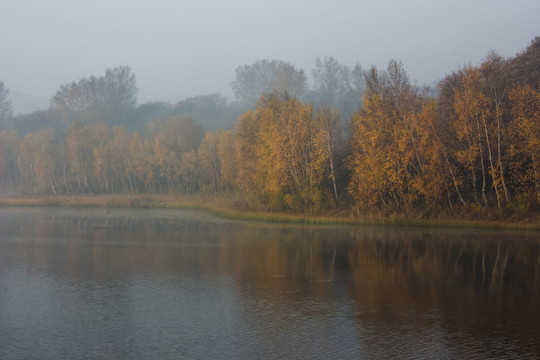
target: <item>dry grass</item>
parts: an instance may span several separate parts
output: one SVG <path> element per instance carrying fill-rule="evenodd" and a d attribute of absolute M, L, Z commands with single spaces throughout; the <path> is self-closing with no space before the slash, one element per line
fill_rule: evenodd
<path fill-rule="evenodd" d="M 425 219 L 409 218 L 397 215 L 376 215 L 360 216 L 350 211 L 344 211 L 339 213 L 318 215 L 295 214 L 279 212 L 270 212 L 263 209 L 252 209 L 247 200 L 239 198 L 231 194 L 198 194 L 194 195 L 146 194 L 109 194 L 105 195 L 37 196 L 0 198 L 0 206 L 23 207 L 90 207 L 123 208 L 197 209 L 206 211 L 222 217 L 246 220 L 328 225 L 328 224 L 345 225 L 369 225 L 423 227 L 471 228 L 490 229 L 527 230 L 540 231 L 540 221 L 526 221 L 516 222 L 469 220 L 447 218 Z"/>

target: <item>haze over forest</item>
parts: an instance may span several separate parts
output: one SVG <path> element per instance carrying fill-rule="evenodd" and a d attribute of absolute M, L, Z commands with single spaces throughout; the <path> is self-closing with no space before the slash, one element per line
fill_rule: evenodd
<path fill-rule="evenodd" d="M 532 21 L 529 12 L 539 6 L 523 0 L 523 7 L 494 2 L 480 11 L 478 3 L 462 5 L 473 13 L 458 12 L 465 27 L 446 28 L 439 37 L 428 25 L 449 26 L 446 17 L 458 9 L 441 3 L 440 8 L 419 2 L 414 10 L 399 4 L 345 3 L 328 8 L 317 2 L 304 8 L 253 5 L 226 7 L 207 3 L 182 9 L 213 25 L 206 27 L 177 19 L 170 25 L 163 16 L 160 31 L 193 25 L 174 42 L 166 36 L 147 37 L 156 29 L 141 33 L 143 15 L 128 37 L 117 36 L 126 33 L 133 19 L 113 5 L 105 14 L 87 6 L 89 23 L 73 16 L 51 25 L 66 30 L 43 56 L 16 60 L 25 50 L 0 52 L 6 65 L 0 83 L 0 193 L 9 195 L 136 194 L 208 194 L 228 198 L 228 204 L 242 209 L 299 213 L 396 214 L 417 217 L 454 217 L 535 219 L 540 210 L 540 36 L 528 36 L 528 43 L 508 56 L 490 43 L 521 43 L 516 34 L 538 31 L 539 21 Z M 24 115 L 14 114 L 9 95 L 26 85 L 38 92 L 50 86 L 52 78 L 100 67 L 106 62 L 110 64 L 85 76 L 74 76 L 56 86 L 47 108 Z M 463 56 L 472 37 L 480 49 L 489 46 L 476 63 L 458 62 L 447 70 L 449 59 Z M 169 3 L 155 9 L 137 2 L 124 8 L 152 17 L 164 10 L 180 10 Z M 79 40 L 80 48 L 69 49 L 77 28 L 92 25 L 93 41 Z M 350 15 L 366 16 L 366 12 L 382 16 L 359 37 L 356 26 L 367 26 Z M 66 3 L 49 20 L 62 15 L 81 15 Z M 387 59 L 381 64 L 364 65 L 387 51 Z M 3 45 L 13 45 L 16 37 L 1 33 Z M 33 59 L 40 72 L 33 75 L 28 60 Z M 478 19 L 501 20 L 497 27 Z M 472 13 L 479 16 L 474 24 L 466 21 Z M 231 26 L 221 32 L 216 28 L 226 23 Z M 314 52 L 335 51 L 322 57 Z M 37 6 L 45 15 L 52 9 Z M 232 58 L 239 61 L 226 71 Z M 165 44 L 167 52 L 153 47 Z M 126 62 L 111 66 L 119 58 Z"/>
<path fill-rule="evenodd" d="M 136 76 L 128 66 L 107 69 L 104 75 L 85 78 L 62 85 L 53 98 L 49 109 L 18 117 L 9 117 L 10 105 L 4 83 L 0 82 L 0 130 L 0 168 L 0 191 L 9 194 L 208 194 L 234 197 L 228 204 L 251 210 L 256 206 L 263 210 L 316 213 L 348 210 L 359 213 L 395 213 L 418 217 L 448 215 L 462 217 L 474 216 L 534 218 L 540 208 L 540 40 L 537 36 L 525 50 L 510 59 L 491 51 L 479 66 L 463 66 L 450 73 L 437 86 L 437 92 L 413 83 L 402 63 L 390 59 L 385 69 L 373 66 L 364 71 L 359 64 L 351 69 L 331 57 L 319 58 L 313 71 L 313 86 L 308 87 L 305 72 L 284 61 L 264 60 L 238 67 L 232 86 L 239 103 L 229 104 L 220 93 L 189 98 L 172 105 L 160 101 L 138 105 Z"/>
<path fill-rule="evenodd" d="M 315 59 L 331 56 L 350 68 L 359 63 L 365 70 L 371 66 L 384 67 L 391 58 L 402 62 L 412 80 L 422 84 L 433 84 L 458 67 L 468 63 L 479 64 L 490 50 L 495 49 L 504 57 L 513 56 L 528 45 L 529 41 L 540 33 L 540 4 L 537 0 L 497 1 L 363 1 L 241 1 L 111 1 L 74 2 L 65 0 L 25 1 L 6 0 L 0 3 L 0 78 L 10 90 L 14 115 L 44 108 L 62 84 L 102 74 L 109 68 L 128 65 L 137 76 L 138 102 L 163 101 L 174 104 L 182 99 L 205 94 L 220 93 L 230 101 L 235 100 L 231 85 L 237 67 L 264 59 L 278 59 L 304 70 L 310 81 Z"/>

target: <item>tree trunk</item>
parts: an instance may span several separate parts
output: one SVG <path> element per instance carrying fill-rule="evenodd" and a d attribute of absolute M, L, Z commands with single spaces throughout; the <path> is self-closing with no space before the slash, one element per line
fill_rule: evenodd
<path fill-rule="evenodd" d="M 482 142 L 480 126 L 478 119 L 477 118 L 476 125 L 477 123 L 478 143 L 480 154 L 481 167 L 482 179 L 482 197 L 484 204 L 484 206 L 487 206 L 486 187 L 486 179 L 485 168 L 483 151 L 482 146 Z M 489 147 L 489 140 L 488 142 L 488 149 Z"/>
<path fill-rule="evenodd" d="M 501 146 L 501 121 L 500 106 L 497 100 L 496 107 L 497 130 L 497 140 L 498 160 L 498 164 L 500 172 L 500 176 L 501 184 L 503 188 L 506 202 L 509 202 L 509 197 L 505 181 L 504 172 L 502 163 Z"/>
<path fill-rule="evenodd" d="M 330 140 L 328 139 L 327 145 L 328 145 L 330 169 L 333 186 L 333 188 L 336 204 L 337 205 L 339 201 L 338 199 L 338 195 L 336 181 L 335 171 L 334 167 L 334 163 L 332 147 Z"/>
<path fill-rule="evenodd" d="M 434 128 L 432 126 L 432 130 L 437 140 L 441 146 L 445 160 L 445 162 L 451 175 L 454 187 L 457 194 L 459 198 L 461 203 L 466 206 L 467 206 L 467 204 L 464 200 L 459 190 L 457 179 L 456 179 L 450 163 L 448 157 L 446 148 L 437 133 L 436 133 Z"/>
<path fill-rule="evenodd" d="M 490 144 L 489 134 L 486 121 L 485 116 L 486 115 L 482 114 L 482 119 L 484 127 L 488 152 L 488 156 L 490 164 L 491 173 L 493 184 L 496 194 L 497 202 L 497 206 L 500 211 L 501 207 L 501 201 L 498 186 L 498 182 L 497 180 L 495 167 L 493 161 L 491 149 L 491 142 Z"/>

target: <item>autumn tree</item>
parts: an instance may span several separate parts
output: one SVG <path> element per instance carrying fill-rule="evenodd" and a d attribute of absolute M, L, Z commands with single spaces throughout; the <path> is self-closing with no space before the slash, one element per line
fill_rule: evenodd
<path fill-rule="evenodd" d="M 273 178 L 274 189 L 284 194 L 285 203 L 288 207 L 298 211 L 321 206 L 323 202 L 323 191 L 322 184 L 324 173 L 324 168 L 316 166 L 315 131 L 315 123 L 313 117 L 313 106 L 304 104 L 297 100 L 284 98 L 282 112 L 277 112 L 269 120 L 274 122 L 269 124 L 271 131 L 263 131 L 262 135 L 271 150 L 272 156 L 267 161 L 269 171 L 267 175 L 269 180 Z M 259 157 L 263 157 L 267 149 L 263 147 Z"/>
<path fill-rule="evenodd" d="M 129 66 L 123 66 L 105 70 L 107 71 L 103 79 L 106 98 L 104 105 L 105 109 L 104 122 L 111 124 L 126 126 L 126 122 L 130 114 L 137 105 L 137 95 L 138 89 L 136 83 L 136 77 Z"/>
<path fill-rule="evenodd" d="M 284 61 L 276 60 L 259 60 L 251 65 L 246 65 L 238 67 L 235 72 L 235 79 L 232 83 L 232 87 L 237 99 L 250 104 L 255 104 L 262 95 L 274 91 L 281 92 L 285 92 L 294 97 L 300 97 L 306 92 L 306 83 L 307 79 L 303 71 Z"/>
<path fill-rule="evenodd" d="M 380 71 L 374 67 L 365 73 L 367 88 L 362 109 L 354 115 L 352 123 L 352 134 L 350 140 L 351 153 L 348 158 L 348 166 L 351 172 L 350 192 L 362 209 L 395 209 L 408 211 L 426 211 L 440 204 L 448 181 L 442 161 L 440 142 L 437 137 L 438 127 L 437 111 L 434 102 L 410 83 L 407 73 L 399 62 L 392 60 L 385 71 Z"/>
<path fill-rule="evenodd" d="M 193 149 L 197 149 L 205 134 L 204 128 L 199 124 L 195 122 L 191 116 L 173 116 L 165 120 L 158 120 L 151 123 L 149 127 L 150 136 L 154 138 L 159 138 L 170 150 L 174 151 L 179 155 L 184 152 L 187 152 Z"/>
<path fill-rule="evenodd" d="M 534 41 L 527 50 L 510 59 L 505 59 L 492 51 L 478 67 L 468 66 L 449 75 L 441 84 L 441 94 L 439 98 L 441 113 L 448 125 L 446 143 L 456 164 L 459 181 L 467 191 L 466 201 L 481 205 L 484 209 L 497 208 L 500 215 L 506 209 L 535 206 L 537 193 L 534 169 L 538 167 L 535 163 L 538 132 L 538 122 L 536 92 L 540 84 L 535 80 L 538 66 L 540 62 L 538 41 Z"/>
<path fill-rule="evenodd" d="M 204 128 L 200 125 L 195 123 L 190 116 L 178 116 L 169 118 L 165 121 L 157 121 L 151 124 L 150 129 L 150 133 L 153 139 L 154 149 L 153 151 L 155 164 L 159 170 L 159 174 L 164 183 L 162 188 L 171 190 L 179 185 L 179 181 L 181 161 L 183 154 L 192 150 L 196 151 L 205 135 Z"/>
<path fill-rule="evenodd" d="M 396 144 L 393 140 L 397 122 L 403 117 L 405 111 L 404 107 L 408 105 L 406 99 L 410 93 L 410 85 L 406 74 L 399 63 L 391 61 L 386 72 L 380 72 L 373 66 L 365 76 L 368 90 L 364 96 L 363 107 L 353 118 L 350 142 L 351 152 L 348 162 L 351 173 L 351 182 L 348 188 L 359 204 L 365 208 L 371 207 L 376 208 L 387 207 L 392 201 L 398 208 L 400 205 L 399 191 L 398 184 L 402 179 L 400 175 L 399 163 L 396 157 Z"/>
<path fill-rule="evenodd" d="M 211 94 L 194 96 L 178 101 L 170 110 L 170 114 L 176 116 L 185 115 L 189 115 L 208 130 L 216 130 L 221 126 L 236 121 L 236 118 L 231 120 L 227 108 L 227 98 L 219 93 L 213 93 Z"/>
<path fill-rule="evenodd" d="M 221 167 L 219 153 L 219 138 L 221 135 L 222 131 L 219 131 L 215 134 L 207 133 L 200 145 L 197 152 L 199 162 L 198 166 L 202 177 L 202 181 L 206 188 L 213 192 L 217 192 L 221 183 Z"/>
<path fill-rule="evenodd" d="M 11 102 L 12 101 L 8 100 L 9 91 L 5 86 L 3 81 L 0 81 L 0 132 L 3 128 L 3 127 L 5 120 L 11 116 Z"/>
<path fill-rule="evenodd" d="M 465 171 L 462 182 L 465 184 L 474 197 L 475 201 L 479 202 L 479 197 L 481 197 L 481 201 L 484 206 L 488 206 L 488 200 L 487 193 L 489 186 L 489 174 L 487 168 L 487 153 L 485 143 L 485 133 L 482 126 L 482 117 L 485 110 L 487 100 L 481 92 L 479 88 L 479 73 L 470 67 L 464 70 L 459 83 L 459 87 L 455 88 L 452 95 L 453 99 L 452 104 L 456 115 L 452 122 L 452 130 L 455 135 L 455 139 L 459 142 L 455 150 L 456 160 Z"/>
<path fill-rule="evenodd" d="M 358 63 L 353 69 L 341 63 L 333 57 L 316 58 L 312 73 L 313 85 L 310 97 L 318 107 L 324 105 L 339 109 L 341 113 L 347 117 L 360 108 L 364 88 L 363 75 L 361 67 Z"/>
<path fill-rule="evenodd" d="M 12 192 L 16 190 L 16 187 L 20 185 L 20 176 L 18 171 L 17 162 L 20 150 L 20 139 L 16 131 L 11 131 L 9 132 L 5 131 L 0 131 L 0 192 L 7 191 Z"/>
<path fill-rule="evenodd" d="M 509 136 L 511 136 L 511 146 L 508 151 L 509 155 L 509 165 L 510 183 L 514 189 L 518 204 L 526 205 L 526 209 L 540 206 L 540 88 L 535 89 L 528 85 L 518 85 L 510 90 L 509 94 L 511 123 L 509 125 Z"/>
<path fill-rule="evenodd" d="M 83 193 L 92 192 L 96 191 L 95 168 L 94 160 L 95 156 L 94 150 L 102 140 L 100 138 L 107 131 L 105 126 L 95 127 L 97 126 L 84 125 L 79 121 L 72 124 L 68 129 L 66 141 L 67 156 L 70 165 L 69 170 L 70 182 L 74 192 Z"/>
<path fill-rule="evenodd" d="M 538 88 L 540 81 L 540 36 L 537 36 L 526 49 L 522 51 L 512 58 L 507 61 L 508 72 L 515 83 L 524 85 L 528 85 L 534 88 Z"/>
<path fill-rule="evenodd" d="M 93 151 L 94 161 L 94 173 L 97 184 L 97 190 L 102 193 L 128 192 L 133 190 L 133 183 L 128 170 L 130 157 L 128 152 L 130 139 L 125 128 L 115 126 L 112 130 L 103 125 L 99 125 L 96 129 L 99 133 L 99 142 Z"/>
<path fill-rule="evenodd" d="M 235 178 L 235 184 L 237 188 L 245 192 L 252 192 L 256 190 L 258 186 L 255 180 L 255 175 L 257 164 L 256 148 L 258 143 L 258 136 L 260 127 L 253 111 L 249 110 L 247 112 L 240 116 L 235 127 L 235 155 L 238 164 L 237 175 Z"/>
<path fill-rule="evenodd" d="M 159 171 L 157 167 L 157 163 L 154 159 L 154 142 L 149 139 L 143 139 L 137 132 L 131 136 L 128 146 L 128 166 L 126 170 L 130 186 L 139 191 L 153 193 L 157 191 L 156 183 L 159 176 Z"/>
<path fill-rule="evenodd" d="M 52 100 L 52 104 L 53 108 L 61 118 L 70 123 L 74 121 L 79 120 L 85 123 L 91 123 L 102 122 L 111 125 L 115 124 L 125 126 L 129 114 L 135 108 L 137 100 L 137 91 L 135 75 L 131 71 L 129 67 L 125 66 L 106 70 L 105 76 L 99 77 L 92 76 L 89 78 L 83 78 L 76 82 L 65 84 L 61 86 Z"/>
<path fill-rule="evenodd" d="M 494 154 L 496 165 L 495 164 L 497 174 L 492 175 L 501 189 L 501 198 L 503 198 L 505 203 L 509 203 L 510 197 L 506 183 L 506 149 L 508 145 L 507 133 L 506 129 L 508 124 L 508 104 L 509 76 L 507 71 L 506 60 L 495 52 L 491 52 L 487 57 L 480 67 L 480 71 L 484 79 L 485 92 L 490 102 L 492 118 L 488 120 L 493 123 L 494 147 L 496 154 Z"/>
<path fill-rule="evenodd" d="M 107 126 L 99 125 L 99 137 L 95 138 L 98 140 L 93 149 L 93 177 L 95 178 L 96 186 L 94 191 L 101 193 L 108 193 L 114 191 L 113 166 L 113 154 L 111 140 L 110 130 Z"/>
<path fill-rule="evenodd" d="M 26 189 L 34 193 L 52 193 L 57 194 L 67 192 L 67 189 L 64 176 L 65 154 L 60 144 L 61 140 L 54 132 L 45 129 L 35 134 L 27 134 L 21 143 L 17 163 L 23 185 Z"/>
<path fill-rule="evenodd" d="M 131 112 L 130 118 L 128 124 L 126 124 L 126 129 L 131 132 L 137 131 L 141 132 L 145 130 L 148 124 L 159 119 L 164 119 L 169 117 L 172 106 L 166 102 L 160 102 L 157 101 L 153 102 L 148 102 L 141 104 L 135 109 Z"/>
<path fill-rule="evenodd" d="M 52 104 L 54 109 L 60 118 L 69 123 L 79 120 L 84 123 L 89 123 L 101 121 L 100 107 L 104 91 L 101 88 L 103 83 L 97 78 L 93 76 L 92 77 L 67 84 L 61 86 L 52 100 Z"/>
<path fill-rule="evenodd" d="M 236 143 L 237 139 L 234 130 L 220 131 L 218 146 L 218 153 L 220 168 L 221 180 L 223 184 L 224 190 L 236 190 L 235 184 L 237 183 L 239 167 L 237 153 Z"/>
<path fill-rule="evenodd" d="M 303 103 L 282 93 L 272 92 L 261 97 L 254 112 L 249 111 L 240 118 L 235 133 L 237 141 L 238 160 L 237 162 L 240 186 L 257 194 L 262 201 L 275 208 L 283 208 L 301 211 L 319 208 L 333 198 L 331 190 L 324 186 L 325 180 L 331 177 L 329 144 L 333 150 L 336 133 L 336 129 L 329 129 L 328 126 L 334 126 L 336 119 L 335 114 L 320 114 L 318 118 L 314 117 L 312 105 Z"/>
<path fill-rule="evenodd" d="M 444 108 L 451 126 L 451 130 L 455 136 L 455 159 L 464 171 L 462 175 L 462 181 L 472 195 L 475 202 L 487 207 L 494 203 L 499 210 L 511 200 L 511 193 L 507 184 L 508 180 L 508 161 L 510 133 L 509 124 L 509 105 L 508 96 L 511 86 L 507 65 L 505 60 L 495 53 L 491 53 L 479 67 L 469 66 L 454 74 L 451 82 L 447 80 L 443 86 L 445 90 L 444 105 L 450 100 L 451 105 Z"/>
<path fill-rule="evenodd" d="M 338 110 L 334 110 L 327 106 L 322 106 L 317 111 L 314 118 L 315 124 L 315 138 L 314 140 L 316 152 L 315 159 L 316 166 L 323 169 L 325 176 L 331 180 L 335 203 L 338 203 L 339 200 L 337 180 L 338 172 L 338 152 L 339 148 L 342 144 L 343 140 L 341 123 Z"/>
<path fill-rule="evenodd" d="M 183 193 L 191 194 L 195 193 L 203 188 L 201 177 L 201 173 L 199 163 L 199 159 L 198 155 L 196 151 L 192 149 L 191 151 L 183 153 L 182 156 L 180 168 L 180 173 L 181 189 Z"/>
<path fill-rule="evenodd" d="M 359 65 L 351 69 L 330 57 L 317 59 L 313 73 L 312 103 L 305 103 L 298 96 L 306 91 L 306 79 L 303 72 L 284 62 L 264 59 L 250 66 L 238 67 L 234 85 L 238 100 L 257 102 L 252 110 L 245 111 L 247 103 L 236 103 L 234 110 L 227 110 L 226 99 L 217 93 L 185 99 L 172 106 L 165 103 L 143 104 L 133 113 L 136 101 L 135 77 L 128 68 L 109 69 L 102 77 L 92 77 L 62 86 L 54 98 L 52 109 L 10 119 L 2 125 L 18 131 L 0 131 L 0 191 L 50 194 L 141 192 L 186 193 L 231 191 L 237 196 L 243 193 L 268 209 L 301 212 L 320 211 L 349 205 L 367 213 L 374 211 L 421 216 L 450 212 L 471 215 L 505 216 L 509 214 L 535 214 L 540 207 L 540 84 L 536 79 L 538 56 L 538 40 L 526 50 L 510 60 L 491 52 L 479 66 L 465 66 L 450 74 L 439 85 L 438 98 L 431 98 L 432 92 L 414 85 L 399 62 L 392 60 L 385 69 L 372 68 L 364 72 Z M 240 113 L 234 129 L 208 132 L 187 113 L 209 119 L 225 111 Z M 351 118 L 349 133 L 342 128 L 342 118 L 362 101 L 363 105 Z M 0 105 L 7 109 L 7 89 L 0 83 Z M 129 114 L 133 114 L 137 126 L 125 127 Z M 148 123 L 143 132 L 129 133 Z"/>
<path fill-rule="evenodd" d="M 36 161 L 36 156 L 39 152 L 39 143 L 36 136 L 33 134 L 28 134 L 21 143 L 20 149 L 20 153 L 17 159 L 17 165 L 19 172 L 21 175 L 21 183 L 23 188 L 27 191 L 35 192 L 37 191 L 38 183 L 37 175 L 35 167 Z"/>

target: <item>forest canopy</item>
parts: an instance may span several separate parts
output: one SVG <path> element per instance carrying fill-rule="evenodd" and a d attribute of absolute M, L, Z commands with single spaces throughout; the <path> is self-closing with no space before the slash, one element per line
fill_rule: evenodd
<path fill-rule="evenodd" d="M 391 60 L 385 69 L 372 67 L 364 71 L 360 65 L 350 68 L 331 57 L 319 58 L 314 63 L 312 87 L 308 88 L 305 72 L 283 61 L 263 60 L 237 68 L 232 86 L 239 102 L 229 104 L 221 94 L 212 94 L 181 100 L 176 105 L 149 103 L 137 106 L 137 80 L 129 67 L 109 68 L 104 76 L 86 78 L 61 86 L 53 98 L 50 109 L 21 117 L 12 117 L 4 83 L 0 90 L 0 192 L 7 194 L 142 193 L 235 193 L 268 210 L 317 213 L 349 209 L 361 214 L 379 213 L 418 216 L 454 215 L 499 216 L 510 214 L 535 217 L 540 207 L 540 42 L 537 38 L 527 49 L 507 60 L 494 52 L 489 53 L 481 64 L 462 66 L 444 78 L 435 89 L 422 88 L 412 81 L 400 61 Z"/>

